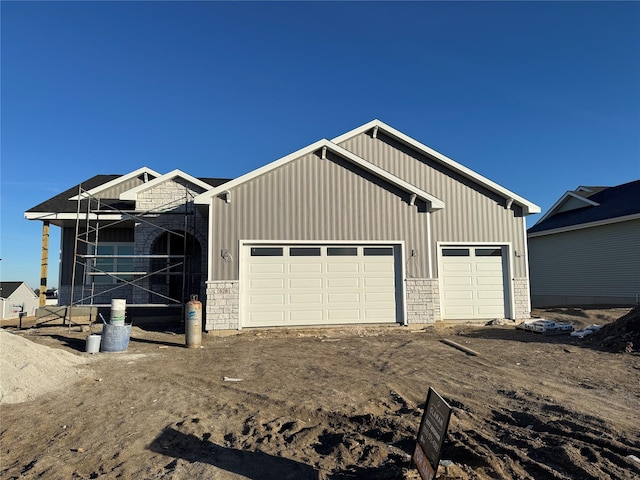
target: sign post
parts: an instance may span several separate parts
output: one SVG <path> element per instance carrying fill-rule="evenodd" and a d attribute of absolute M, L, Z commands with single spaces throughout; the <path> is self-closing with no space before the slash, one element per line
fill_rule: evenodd
<path fill-rule="evenodd" d="M 440 453 L 446 435 L 451 413 L 451 408 L 447 403 L 433 388 L 429 387 L 426 401 L 413 458 L 419 473 L 423 480 L 431 480 L 435 479 L 440 459 Z"/>

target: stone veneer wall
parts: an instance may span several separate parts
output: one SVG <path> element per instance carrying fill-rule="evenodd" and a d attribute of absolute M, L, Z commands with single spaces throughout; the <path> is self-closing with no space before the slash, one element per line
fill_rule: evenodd
<path fill-rule="evenodd" d="M 514 306 L 515 310 L 514 315 L 514 319 L 528 319 L 531 315 L 531 307 L 529 283 L 529 278 L 514 278 L 513 284 L 514 296 Z"/>
<path fill-rule="evenodd" d="M 431 324 L 440 319 L 440 310 L 439 287 L 438 279 L 420 278 L 407 278 L 405 283 L 406 289 L 406 301 L 407 321 L 409 325 L 414 324 Z"/>
<path fill-rule="evenodd" d="M 206 286 L 205 331 L 219 330 L 230 330 L 239 328 L 239 281 L 207 281 Z"/>
<path fill-rule="evenodd" d="M 146 222 L 142 222 L 136 226 L 135 237 L 135 255 L 148 255 L 158 237 L 169 231 L 184 231 L 186 226 L 188 232 L 197 239 L 201 248 L 201 262 L 200 271 L 203 279 L 206 278 L 207 238 L 207 218 L 200 213 L 193 205 L 193 197 L 205 191 L 201 187 L 194 185 L 184 179 L 179 178 L 163 183 L 138 195 L 136 206 L 137 210 L 150 212 L 158 215 L 154 217 L 148 217 Z M 167 301 L 140 288 L 135 288 L 133 292 L 134 302 L 139 304 L 163 302 Z M 140 271 L 149 271 L 151 261 L 147 258 L 136 258 L 135 270 Z M 136 283 L 147 289 L 151 289 L 151 279 L 148 278 Z M 197 292 L 188 292 L 197 294 L 201 300 L 205 292 L 204 281 Z M 162 291 L 162 286 L 154 285 L 154 290 L 161 294 L 168 295 L 168 287 Z M 185 227 L 185 216 L 180 213 L 193 215 Z M 164 216 L 162 212 L 170 212 Z"/>

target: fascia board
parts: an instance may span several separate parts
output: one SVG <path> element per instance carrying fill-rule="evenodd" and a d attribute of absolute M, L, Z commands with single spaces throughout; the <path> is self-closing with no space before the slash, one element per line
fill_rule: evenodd
<path fill-rule="evenodd" d="M 83 212 L 79 214 L 73 213 L 40 212 L 25 212 L 24 217 L 28 220 L 68 220 L 87 219 L 87 215 Z M 120 214 L 102 214 L 98 215 L 94 214 L 89 214 L 89 219 L 112 220 L 120 220 L 126 215 Z"/>
<path fill-rule="evenodd" d="M 526 236 L 529 238 L 539 237 L 578 230 L 623 222 L 633 220 L 640 219 L 640 214 L 634 214 L 625 216 L 596 221 L 587 223 L 579 224 L 563 227 L 530 233 Z"/>
<path fill-rule="evenodd" d="M 212 186 L 178 169 L 176 169 L 149 181 L 151 182 L 144 183 L 125 192 L 120 195 L 120 200 L 136 200 L 138 194 L 160 184 L 178 177 L 182 178 L 209 191 L 212 187 Z"/>
<path fill-rule="evenodd" d="M 141 167 L 141 168 L 103 184 L 88 191 L 83 194 L 83 198 L 94 195 L 98 193 L 130 179 L 138 176 L 145 173 L 152 175 L 155 177 L 161 176 L 161 174 L 147 167 Z M 78 200 L 79 195 L 76 195 L 68 199 L 73 201 Z"/>
<path fill-rule="evenodd" d="M 332 142 L 339 143 L 376 127 L 384 133 L 398 140 L 419 152 L 426 154 L 434 158 L 442 164 L 494 192 L 499 194 L 507 199 L 512 199 L 518 204 L 525 208 L 525 214 L 531 214 L 540 213 L 540 207 L 472 170 L 399 131 L 379 120 L 374 120 L 364 125 L 333 139 Z"/>
<path fill-rule="evenodd" d="M 415 195 L 423 200 L 428 201 L 431 205 L 431 210 L 443 209 L 445 205 L 443 201 L 411 184 L 383 169 L 360 157 L 332 142 L 328 142 L 328 148 L 344 158 L 366 170 L 396 186 L 406 191 Z"/>
<path fill-rule="evenodd" d="M 327 140 L 320 140 L 288 155 L 247 173 L 199 195 L 194 198 L 194 203 L 199 204 L 210 204 L 210 199 L 223 193 L 239 185 L 249 181 L 255 178 L 279 167 L 295 159 L 317 150 L 326 144 Z"/>
<path fill-rule="evenodd" d="M 593 201 L 581 196 L 577 194 L 572 191 L 567 191 L 560 199 L 555 202 L 552 206 L 534 225 L 534 226 L 540 223 L 555 214 L 558 209 L 570 198 L 573 198 L 582 201 L 588 205 L 593 206 L 599 206 L 599 204 Z"/>
<path fill-rule="evenodd" d="M 431 210 L 441 209 L 445 206 L 443 201 L 431 195 L 388 172 L 326 139 L 322 139 L 306 147 L 224 184 L 209 191 L 196 196 L 194 200 L 195 204 L 209 204 L 211 199 L 232 189 L 237 186 L 284 165 L 289 162 L 308 154 L 316 151 L 324 147 L 351 162 L 396 186 L 406 191 L 415 195 L 431 204 Z"/>

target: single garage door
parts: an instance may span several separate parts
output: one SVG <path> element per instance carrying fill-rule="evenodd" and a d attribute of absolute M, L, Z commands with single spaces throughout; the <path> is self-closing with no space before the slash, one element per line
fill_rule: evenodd
<path fill-rule="evenodd" d="M 443 297 L 442 315 L 443 319 L 476 319 L 505 318 L 507 296 L 505 289 L 505 270 L 503 258 L 504 254 L 502 247 L 468 247 L 442 247 L 441 252 L 441 283 L 443 290 Z"/>
<path fill-rule="evenodd" d="M 390 323 L 399 321 L 400 293 L 400 247 L 391 245 L 244 245 L 243 250 L 243 260 L 241 284 L 242 306 L 242 322 L 244 327 L 374 323 Z"/>

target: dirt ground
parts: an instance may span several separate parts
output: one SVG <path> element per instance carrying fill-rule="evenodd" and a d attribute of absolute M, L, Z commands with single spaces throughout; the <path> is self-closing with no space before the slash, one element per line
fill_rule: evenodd
<path fill-rule="evenodd" d="M 603 350 L 593 338 L 578 339 L 565 334 L 552 336 L 521 331 L 511 323 L 504 325 L 460 325 L 422 328 L 392 327 L 245 330 L 236 335 L 203 335 L 202 349 L 187 349 L 180 331 L 134 327 L 127 352 L 84 354 L 87 331 L 51 324 L 17 331 L 13 326 L 4 328 L 36 343 L 85 357 L 84 374 L 60 383 L 59 388 L 26 402 L 0 405 L 0 479 L 32 479 L 416 479 L 420 477 L 409 464 L 428 388 L 433 387 L 454 408 L 438 471 L 439 479 L 638 479 L 640 472 L 640 354 L 631 347 L 626 354 Z M 576 329 L 616 321 L 631 309 L 557 309 L 533 311 L 535 317 L 573 322 Z M 442 342 L 446 338 L 478 353 L 474 356 Z"/>

